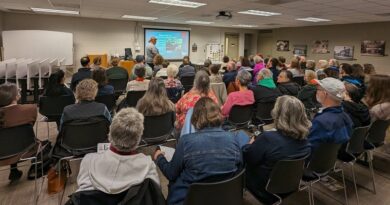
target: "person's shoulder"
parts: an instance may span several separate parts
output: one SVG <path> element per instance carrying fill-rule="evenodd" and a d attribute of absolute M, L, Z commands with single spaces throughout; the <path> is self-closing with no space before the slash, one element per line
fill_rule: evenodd
<path fill-rule="evenodd" d="M 17 107 L 18 105 L 19 109 L 26 111 L 36 111 L 37 109 L 37 105 L 35 104 L 18 104 Z"/>

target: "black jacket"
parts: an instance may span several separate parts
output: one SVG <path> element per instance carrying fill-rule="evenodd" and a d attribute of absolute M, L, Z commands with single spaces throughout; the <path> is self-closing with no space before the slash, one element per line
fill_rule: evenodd
<path fill-rule="evenodd" d="M 297 96 L 300 89 L 300 87 L 297 83 L 293 82 L 288 82 L 286 83 L 280 83 L 278 86 L 279 91 L 284 95 L 286 95 Z"/>
<path fill-rule="evenodd" d="M 369 111 L 368 107 L 361 103 L 357 103 L 348 101 L 343 101 L 342 105 L 344 109 L 344 112 L 348 114 L 352 120 L 353 122 L 354 128 L 359 127 L 366 126 L 370 124 L 371 120 Z"/>
<path fill-rule="evenodd" d="M 97 190 L 76 192 L 71 195 L 69 200 L 67 201 L 66 205 L 165 205 L 166 203 L 165 199 L 163 195 L 159 186 L 152 180 L 148 178 L 144 180 L 144 182 L 139 185 L 131 187 L 129 190 L 118 194 L 108 194 Z"/>
<path fill-rule="evenodd" d="M 254 94 L 255 102 L 256 104 L 261 103 L 266 103 L 275 102 L 278 97 L 282 95 L 282 93 L 276 88 L 274 88 L 274 89 L 259 85 L 255 86 L 250 87 Z"/>
<path fill-rule="evenodd" d="M 316 92 L 317 90 L 315 85 L 308 84 L 303 87 L 302 88 L 299 92 L 297 98 L 302 101 L 302 102 L 307 110 L 308 109 L 320 107 L 320 104 L 317 102 L 316 97 Z"/>
<path fill-rule="evenodd" d="M 71 83 L 71 89 L 74 90 L 79 82 L 85 79 L 90 78 L 92 77 L 92 73 L 90 69 L 91 68 L 86 68 L 82 67 L 84 68 L 79 68 L 77 73 L 76 73 L 72 76 Z"/>

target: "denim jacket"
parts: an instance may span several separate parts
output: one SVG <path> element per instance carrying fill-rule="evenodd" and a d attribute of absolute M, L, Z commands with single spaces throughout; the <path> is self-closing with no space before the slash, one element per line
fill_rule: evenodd
<path fill-rule="evenodd" d="M 157 158 L 156 162 L 159 168 L 169 181 L 168 204 L 183 204 L 185 198 L 190 184 L 197 182 L 210 182 L 223 180 L 232 177 L 241 170 L 243 164 L 242 159 L 242 155 L 239 144 L 235 137 L 234 133 L 227 132 L 220 128 L 205 128 L 194 133 L 182 136 L 180 139 L 175 152 L 170 162 L 169 163 L 163 155 L 161 155 Z"/>

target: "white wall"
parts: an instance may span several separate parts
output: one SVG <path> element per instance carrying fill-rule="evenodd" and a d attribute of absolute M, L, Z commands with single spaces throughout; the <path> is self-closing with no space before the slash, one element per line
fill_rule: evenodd
<path fill-rule="evenodd" d="M 69 17 L 46 15 L 20 14 L 9 13 L 3 13 L 3 30 L 27 30 L 31 29 L 70 32 L 74 34 L 74 53 L 75 65 L 79 66 L 78 59 L 84 55 L 89 54 L 101 54 L 105 53 L 110 54 L 118 53 L 124 56 L 124 48 L 130 47 L 133 51 L 133 55 L 136 55 L 135 51 L 135 44 L 134 40 L 136 23 L 132 21 L 118 20 L 95 19 L 91 18 Z M 227 32 L 240 34 L 240 45 L 239 52 L 242 56 L 244 52 L 244 39 L 245 33 L 253 33 L 257 39 L 257 30 L 250 30 L 223 28 L 182 25 L 165 24 L 148 22 L 141 22 L 140 24 L 163 27 L 172 27 L 191 28 L 190 41 L 190 48 L 194 42 L 198 47 L 198 51 L 194 53 L 190 50 L 190 57 L 192 62 L 196 63 L 205 61 L 205 47 L 207 43 L 224 43 L 224 34 Z M 144 35 L 142 27 L 139 34 L 139 41 L 142 51 L 138 54 L 143 54 L 143 42 Z M 257 41 L 252 43 L 257 46 Z"/>
<path fill-rule="evenodd" d="M 354 61 L 340 61 L 353 64 L 354 63 L 371 63 L 376 67 L 377 72 L 390 74 L 390 56 L 379 57 L 361 56 L 360 52 L 361 42 L 363 40 L 386 40 L 386 54 L 390 54 L 390 22 L 383 22 L 381 23 L 375 23 L 353 24 L 343 25 L 321 26 L 273 29 L 271 33 L 262 33 L 260 30 L 258 37 L 258 48 L 259 52 L 267 56 L 275 56 L 273 57 L 284 56 L 288 61 L 293 55 L 293 45 L 305 44 L 308 45 L 308 54 L 307 59 L 317 60 L 333 58 L 334 52 L 333 53 L 334 46 L 341 46 L 345 45 L 350 46 L 354 46 Z M 315 40 L 329 40 L 329 54 L 311 54 L 312 42 Z M 290 40 L 290 52 L 280 52 L 276 51 L 276 40 Z"/>

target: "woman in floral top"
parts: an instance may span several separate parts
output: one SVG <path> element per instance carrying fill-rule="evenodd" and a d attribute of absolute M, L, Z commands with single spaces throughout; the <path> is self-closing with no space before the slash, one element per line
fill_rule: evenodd
<path fill-rule="evenodd" d="M 176 104 L 176 127 L 179 131 L 182 129 L 187 112 L 190 108 L 194 107 L 195 103 L 202 97 L 206 96 L 211 98 L 214 102 L 218 103 L 218 100 L 213 92 L 210 88 L 210 79 L 207 73 L 203 71 L 200 71 L 196 73 L 196 74 L 194 82 L 194 87 L 179 100 Z"/>

